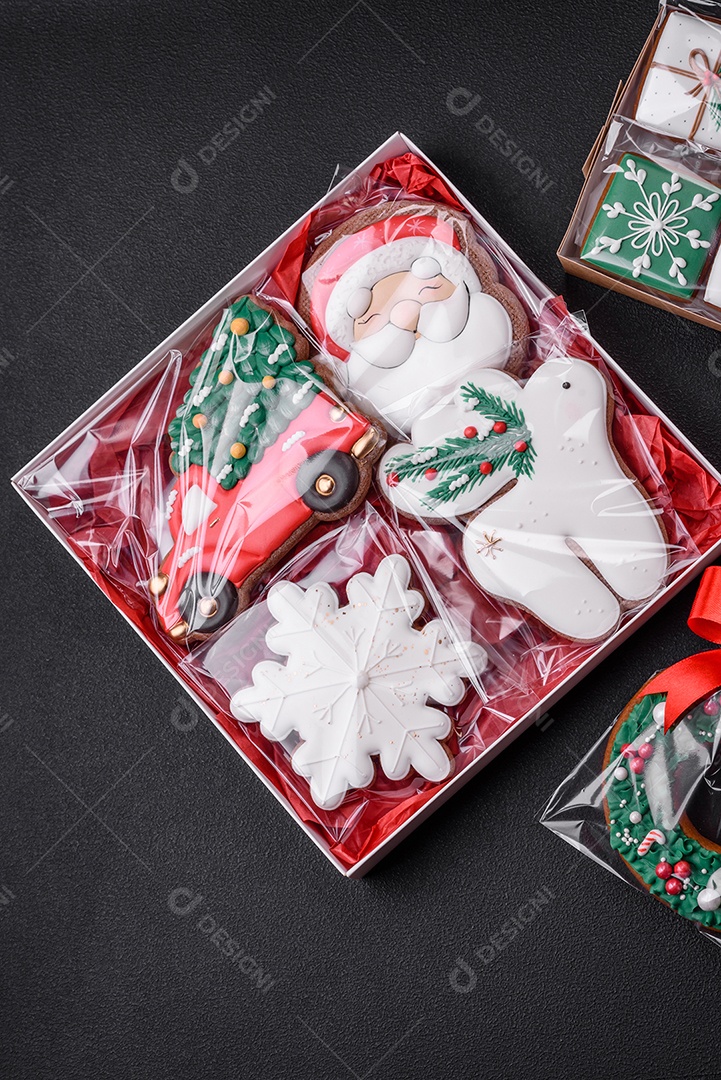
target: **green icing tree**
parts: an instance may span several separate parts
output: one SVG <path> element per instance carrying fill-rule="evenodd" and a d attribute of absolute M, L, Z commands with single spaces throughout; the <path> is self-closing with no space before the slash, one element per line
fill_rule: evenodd
<path fill-rule="evenodd" d="M 297 360 L 294 335 L 275 321 L 274 316 L 245 297 L 228 307 L 214 331 L 212 342 L 189 377 L 190 386 L 168 429 L 172 449 L 171 466 L 176 473 L 181 474 L 192 464 L 202 465 L 227 490 L 247 476 L 251 468 L 303 410 L 320 388 L 311 363 Z"/>

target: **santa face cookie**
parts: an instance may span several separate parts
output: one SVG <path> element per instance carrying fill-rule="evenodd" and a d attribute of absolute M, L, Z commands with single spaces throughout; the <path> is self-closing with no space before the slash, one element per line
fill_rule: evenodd
<path fill-rule="evenodd" d="M 251 590 L 261 575 L 283 558 L 297 540 L 320 520 L 334 520 L 349 514 L 365 497 L 372 474 L 372 465 L 382 447 L 381 434 L 366 419 L 347 410 L 325 393 L 324 385 L 307 359 L 307 343 L 284 318 L 250 297 L 242 297 L 226 309 L 190 378 L 190 387 L 169 426 L 171 467 L 177 478 L 165 495 L 165 515 L 171 542 L 157 573 L 148 583 L 163 630 L 178 643 L 206 637 L 220 628 L 249 602 Z"/>
<path fill-rule="evenodd" d="M 376 760 L 389 780 L 403 780 L 412 770 L 429 781 L 442 781 L 452 772 L 452 762 L 443 744 L 452 729 L 449 715 L 427 703 L 429 698 L 446 707 L 462 701 L 467 663 L 479 674 L 486 665 L 485 651 L 474 645 L 463 646 L 463 661 L 439 619 L 417 629 L 413 626 L 425 607 L 424 596 L 409 587 L 410 567 L 403 557 L 393 554 L 382 561 L 374 575 L 359 572 L 347 584 L 348 605 L 341 607 L 335 591 L 323 582 L 305 590 L 286 580 L 275 584 L 268 595 L 268 606 L 277 623 L 265 635 L 270 650 L 288 659 L 285 665 L 265 660 L 253 669 L 253 685 L 234 694 L 231 703 L 232 714 L 242 722 L 259 722 L 263 736 L 278 743 L 297 735 L 291 757 L 294 770 L 309 781 L 312 798 L 319 807 L 329 810 L 339 806 L 349 790 L 369 787 L 373 782 Z"/>
<path fill-rule="evenodd" d="M 439 205 L 401 202 L 364 211 L 333 232 L 317 249 L 304 272 L 298 308 L 327 352 L 337 360 L 337 379 L 387 421 L 407 433 L 414 418 L 429 409 L 471 369 L 487 366 L 502 368 L 519 361 L 529 328 L 524 308 L 512 292 L 499 283 L 493 262 L 475 240 L 467 220 Z"/>
<path fill-rule="evenodd" d="M 480 370 L 435 410 L 413 425 L 413 444 L 395 446 L 384 455 L 380 467 L 381 484 L 387 497 L 401 512 L 424 518 L 449 518 L 477 511 L 464 528 L 463 557 L 472 575 L 487 592 L 531 612 L 557 633 L 583 642 L 605 637 L 617 627 L 622 606 L 645 602 L 662 586 L 667 568 L 667 546 L 657 515 L 642 489 L 618 459 L 609 435 L 609 396 L 605 379 L 594 366 L 582 360 L 561 359 L 545 362 L 523 386 L 505 373 Z"/>

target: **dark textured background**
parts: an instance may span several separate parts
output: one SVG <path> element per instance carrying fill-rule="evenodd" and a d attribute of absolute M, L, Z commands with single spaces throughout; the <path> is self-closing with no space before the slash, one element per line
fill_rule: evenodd
<path fill-rule="evenodd" d="M 568 848 L 533 821 L 546 798 L 651 671 L 695 649 L 686 624 L 691 586 L 555 708 L 553 726 L 524 736 L 361 883 L 338 876 L 209 723 L 183 714 L 179 687 L 5 482 L 1 488 L 4 555 L 0 717 L 0 949 L 2 953 L 0 1071 L 11 1078 L 381 1077 L 721 1077 L 716 1039 L 720 954 L 687 924 Z M 0 223 L 5 305 L 0 322 L 3 477 L 14 472 L 325 191 L 337 163 L 350 168 L 398 127 L 422 145 L 546 283 L 588 314 L 594 334 L 718 466 L 720 387 L 717 334 L 564 275 L 554 255 L 580 186 L 580 170 L 620 79 L 628 73 L 656 13 L 652 0 L 390 5 L 387 1 L 248 6 L 212 0 L 5 2 L 1 3 Z M 167 901 L 181 887 L 203 896 L 196 911 L 213 917 L 275 980 L 264 994 Z M 199 149 L 266 84 L 277 97 L 211 165 L 198 160 Z M 472 124 L 485 113 L 554 181 L 542 194 Z M 554 897 L 490 964 L 472 958 L 544 886 Z M 476 112 L 465 118 L 448 113 L 446 95 L 457 86 L 481 95 Z M 177 194 L 169 179 L 181 156 L 195 163 L 199 182 L 191 194 Z M 453 990 L 449 974 L 460 958 L 474 966 L 478 982 L 469 994 Z"/>

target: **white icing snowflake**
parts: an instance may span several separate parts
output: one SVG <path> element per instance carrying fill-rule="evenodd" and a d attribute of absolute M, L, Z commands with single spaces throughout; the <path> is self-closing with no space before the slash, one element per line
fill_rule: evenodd
<path fill-rule="evenodd" d="M 259 722 L 264 737 L 281 742 L 296 733 L 301 740 L 292 752 L 293 769 L 308 779 L 315 804 L 327 810 L 339 806 L 349 789 L 364 788 L 373 783 L 375 755 L 388 779 L 401 780 L 413 769 L 430 782 L 444 780 L 453 766 L 441 742 L 450 734 L 451 719 L 443 712 L 427 704 L 428 697 L 442 705 L 458 704 L 466 690 L 462 678 L 470 664 L 478 674 L 486 667 L 486 652 L 472 643 L 455 648 L 440 620 L 432 620 L 419 631 L 412 626 L 426 605 L 421 593 L 408 589 L 411 568 L 403 557 L 394 554 L 383 559 L 374 576 L 359 572 L 347 585 L 348 604 L 341 608 L 335 591 L 325 582 L 303 589 L 287 580 L 274 585 L 268 596 L 268 606 L 277 623 L 266 634 L 267 645 L 277 654 L 289 658 L 285 665 L 265 660 L 253 669 L 253 685 L 234 694 L 230 709 L 239 720 Z"/>
<path fill-rule="evenodd" d="M 641 253 L 632 260 L 632 276 L 637 279 L 643 270 L 648 270 L 652 264 L 652 257 L 657 258 L 666 253 L 671 261 L 667 274 L 683 287 L 688 283 L 683 271 L 687 264 L 686 260 L 672 251 L 685 239 L 693 250 L 710 247 L 710 242 L 701 238 L 700 230 L 687 228 L 689 221 L 686 215 L 692 208 L 709 212 L 719 197 L 718 193 L 709 192 L 706 196 L 697 191 L 688 205 L 682 208 L 678 199 L 671 197 L 684 188 L 678 173 L 672 173 L 670 182 L 662 182 L 663 201 L 658 191 L 647 192 L 644 187 L 646 170 L 637 168 L 633 159 L 627 159 L 625 172 L 619 165 L 608 167 L 607 172 L 623 171 L 625 180 L 637 183 L 641 199 L 633 204 L 633 210 L 627 210 L 622 202 L 604 203 L 602 209 L 610 220 L 622 216 L 628 218 L 628 233 L 621 237 L 599 236 L 589 254 L 596 255 L 607 249 L 611 254 L 616 254 L 627 240 Z"/>

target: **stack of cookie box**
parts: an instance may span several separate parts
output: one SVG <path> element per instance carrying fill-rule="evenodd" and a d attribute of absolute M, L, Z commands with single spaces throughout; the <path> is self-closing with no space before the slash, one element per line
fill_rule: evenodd
<path fill-rule="evenodd" d="M 606 121 L 583 167 L 584 183 L 570 222 L 557 253 L 565 271 L 712 328 L 721 329 L 721 119 L 721 5 L 713 0 L 684 4 L 661 2 L 657 18 L 627 82 L 619 84 Z"/>
<path fill-rule="evenodd" d="M 504 733 L 448 781 L 410 817 L 350 867 L 343 864 L 334 856 L 317 831 L 304 822 L 280 790 L 249 760 L 184 673 L 182 665 L 174 664 L 127 618 L 198 705 L 226 737 L 341 874 L 359 878 L 458 789 L 495 757 L 504 747 L 537 721 L 570 689 L 708 564 L 721 555 L 721 539 L 683 567 L 652 600 L 623 620 L 614 634 L 590 648 L 585 659 L 530 710 L 513 720 Z M 17 489 L 40 518 L 86 570 L 90 571 L 72 550 L 64 534 L 51 515 L 42 512 L 23 485 L 23 480 L 64 449 L 76 436 L 166 360 L 170 350 L 180 348 L 193 339 L 219 310 L 253 288 L 274 268 L 290 243 L 303 232 L 303 216 L 154 350 L 12 479 Z M 311 209 L 317 209 L 340 198 L 350 182 L 363 181 L 380 162 L 408 153 L 414 154 L 439 176 L 477 225 L 479 232 L 490 241 L 513 275 L 515 288 L 530 310 L 538 312 L 543 305 L 560 301 L 535 277 L 495 231 L 421 150 L 402 134 L 394 134 Z M 628 397 L 635 399 L 650 416 L 658 417 L 688 456 L 709 474 L 715 483 L 721 483 L 721 475 L 706 461 L 675 426 L 592 339 L 588 339 L 613 374 L 621 382 Z"/>

